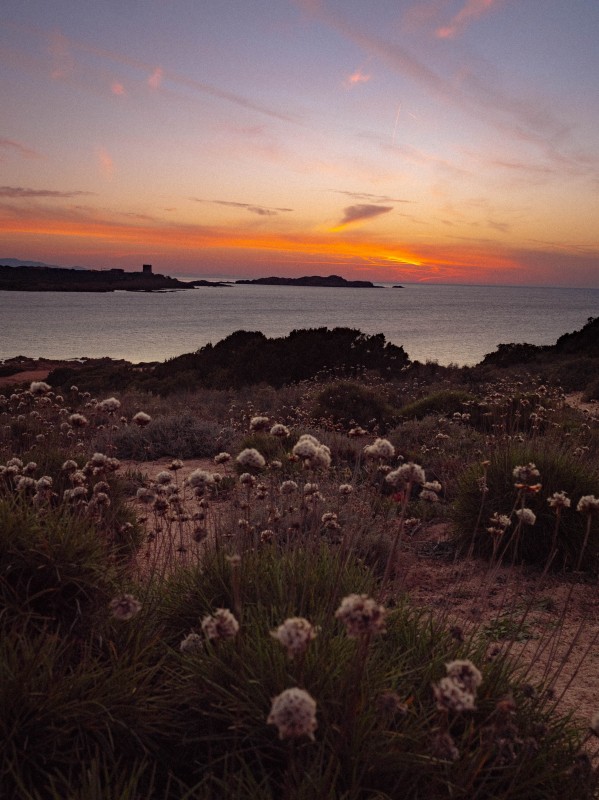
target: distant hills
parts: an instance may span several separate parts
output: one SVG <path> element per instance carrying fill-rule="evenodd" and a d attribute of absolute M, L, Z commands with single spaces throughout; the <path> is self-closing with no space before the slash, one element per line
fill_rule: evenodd
<path fill-rule="evenodd" d="M 12 258 L 0 258 L 0 264 L 3 265 L 13 267 L 27 267 L 25 266 L 48 268 L 59 269 L 64 268 L 58 265 L 53 265 L 42 262 Z M 80 267 L 76 267 L 73 269 L 83 269 Z"/>

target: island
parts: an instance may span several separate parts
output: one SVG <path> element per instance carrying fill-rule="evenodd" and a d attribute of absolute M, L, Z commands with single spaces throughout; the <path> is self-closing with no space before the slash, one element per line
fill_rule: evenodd
<path fill-rule="evenodd" d="M 358 280 L 350 281 L 336 275 L 324 276 L 306 276 L 298 278 L 276 277 L 271 277 L 252 279 L 243 279 L 234 281 L 237 284 L 255 284 L 259 285 L 321 287 L 344 288 L 381 288 L 369 281 L 362 281 Z"/>
<path fill-rule="evenodd" d="M 116 290 L 133 291 L 151 291 L 195 288 L 192 284 L 170 277 L 152 273 L 151 265 L 144 265 L 140 272 L 127 272 L 122 269 L 93 270 L 55 267 L 23 266 L 16 267 L 0 264 L 0 290 L 18 291 L 111 292 Z"/>

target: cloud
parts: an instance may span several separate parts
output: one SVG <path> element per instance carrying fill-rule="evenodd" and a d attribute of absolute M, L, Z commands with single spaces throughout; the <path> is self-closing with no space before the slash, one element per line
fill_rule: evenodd
<path fill-rule="evenodd" d="M 281 212 L 290 212 L 294 209 L 286 208 L 271 208 L 242 202 L 232 201 L 212 200 L 211 203 L 224 206 L 244 209 L 251 213 L 261 216 L 274 216 Z M 199 202 L 203 202 L 200 199 Z"/>
<path fill-rule="evenodd" d="M 438 38 L 452 38 L 462 31 L 465 26 L 471 21 L 492 10 L 492 6 L 496 5 L 496 0 L 466 0 L 465 4 L 446 26 L 438 27 L 435 33 Z"/>
<path fill-rule="evenodd" d="M 530 102 L 529 98 L 510 95 L 495 84 L 488 73 L 486 62 L 482 59 L 470 69 L 462 70 L 459 81 L 453 80 L 451 76 L 438 73 L 423 60 L 415 56 L 405 47 L 395 41 L 390 41 L 357 27 L 341 15 L 328 9 L 318 0 L 294 0 L 304 11 L 322 24 L 328 26 L 361 48 L 366 53 L 381 59 L 404 78 L 408 78 L 440 98 L 444 105 L 451 104 L 477 119 L 484 115 L 489 123 L 512 138 L 524 136 L 538 147 L 547 147 L 548 141 L 562 140 L 569 135 L 570 129 L 556 112 L 541 101 Z M 456 32 L 463 21 L 479 16 L 501 0 L 467 0 L 462 9 L 454 18 L 458 18 Z"/>
<path fill-rule="evenodd" d="M 69 39 L 59 31 L 54 31 L 50 34 L 48 50 L 52 58 L 52 67 L 51 74 L 52 78 L 57 79 L 65 78 L 70 76 L 74 70 L 75 66 L 75 61 L 72 55 Z"/>
<path fill-rule="evenodd" d="M 104 147 L 100 147 L 97 151 L 97 155 L 102 173 L 108 177 L 112 177 L 114 170 L 114 163 L 112 158 L 110 154 Z"/>
<path fill-rule="evenodd" d="M 164 73 L 162 67 L 156 67 L 148 78 L 147 82 L 150 87 L 154 89 L 158 89 L 161 85 Z"/>
<path fill-rule="evenodd" d="M 340 222 L 333 228 L 334 232 L 340 230 L 349 225 L 376 217 L 394 210 L 392 206 L 384 206 L 369 204 L 358 204 L 344 208 L 344 215 Z"/>
<path fill-rule="evenodd" d="M 114 81 L 111 85 L 111 90 L 114 95 L 121 96 L 125 95 L 126 91 L 124 87 L 120 82 Z"/>
<path fill-rule="evenodd" d="M 28 147 L 17 141 L 11 139 L 0 137 L 0 148 L 12 151 L 16 151 L 22 157 L 31 159 L 34 158 L 41 158 L 41 155 L 36 151 Z"/>
<path fill-rule="evenodd" d="M 399 203 L 409 203 L 414 202 L 406 199 L 395 198 L 385 195 L 379 195 L 368 193 L 347 191 L 343 190 L 332 190 L 339 194 L 342 194 L 358 200 L 363 200 L 372 201 L 376 203 L 394 202 Z"/>
<path fill-rule="evenodd" d="M 365 83 L 371 80 L 371 75 L 365 73 L 359 68 L 345 79 L 344 84 L 345 88 L 351 88 L 356 85 L 361 83 Z"/>
<path fill-rule="evenodd" d="M 70 198 L 88 195 L 94 194 L 92 192 L 82 191 L 61 191 L 42 189 L 33 189 L 21 187 L 16 187 L 2 186 L 0 189 L 0 197 L 7 197 L 13 199 L 51 198 Z"/>

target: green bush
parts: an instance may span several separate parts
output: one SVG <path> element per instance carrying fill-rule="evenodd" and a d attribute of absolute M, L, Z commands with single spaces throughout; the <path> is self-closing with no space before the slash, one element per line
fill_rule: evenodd
<path fill-rule="evenodd" d="M 508 445 L 500 448 L 490 456 L 486 480 L 488 491 L 483 495 L 479 481 L 483 473 L 481 465 L 474 465 L 462 475 L 453 512 L 453 521 L 457 539 L 463 550 L 467 550 L 473 545 L 475 553 L 488 558 L 493 554 L 493 537 L 487 530 L 490 518 L 494 513 L 511 516 L 512 522 L 501 538 L 498 551 L 508 562 L 514 558 L 543 567 L 551 556 L 556 526 L 556 514 L 547 501 L 553 493 L 565 491 L 571 500 L 571 507 L 562 511 L 555 544 L 556 552 L 551 563 L 552 569 L 572 568 L 577 565 L 586 533 L 587 517 L 576 510 L 577 503 L 581 496 L 594 494 L 599 497 L 599 478 L 581 460 L 549 442 L 542 440 L 534 445 Z M 516 480 L 513 475 L 514 467 L 531 463 L 535 464 L 540 473 L 541 490 L 537 492 L 525 492 L 525 505 L 537 515 L 534 526 L 524 525 L 516 538 L 517 518 L 513 513 L 521 504 L 517 499 Z M 583 562 L 584 568 L 591 572 L 597 571 L 599 551 L 599 524 L 595 518 Z"/>
<path fill-rule="evenodd" d="M 46 510 L 40 515 L 23 501 L 5 499 L 0 501 L 0 597 L 4 615 L 14 619 L 31 617 L 40 625 L 66 632 L 81 631 L 90 625 L 95 615 L 107 604 L 117 572 L 108 559 L 108 547 L 90 521 L 70 514 L 64 510 Z"/>
<path fill-rule="evenodd" d="M 402 407 L 399 411 L 399 417 L 421 419 L 428 415 L 438 414 L 442 415 L 449 416 L 456 412 L 465 412 L 467 404 L 473 402 L 474 398 L 469 392 L 461 390 L 452 390 L 449 389 L 436 392 Z"/>
<path fill-rule="evenodd" d="M 96 444 L 99 449 L 105 448 L 108 444 L 114 447 L 117 456 L 124 459 L 145 460 L 152 460 L 164 457 L 173 457 L 185 459 L 211 457 L 231 444 L 233 437 L 233 431 L 210 421 L 198 419 L 191 414 L 182 413 L 156 417 L 145 427 L 141 428 L 131 424 L 112 432 L 102 434 L 97 437 Z"/>
<path fill-rule="evenodd" d="M 369 429 L 376 429 L 383 431 L 396 420 L 396 413 L 382 393 L 376 390 L 360 384 L 346 381 L 339 381 L 325 387 L 317 396 L 313 412 L 314 417 L 329 419 L 347 428 L 353 424 L 357 424 Z"/>

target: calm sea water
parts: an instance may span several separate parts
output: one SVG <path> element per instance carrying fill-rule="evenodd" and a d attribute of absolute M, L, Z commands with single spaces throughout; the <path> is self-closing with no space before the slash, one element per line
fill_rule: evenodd
<path fill-rule="evenodd" d="M 282 336 L 296 328 L 348 326 L 370 334 L 383 333 L 390 342 L 403 346 L 411 359 L 435 360 L 442 364 L 473 365 L 503 342 L 526 342 L 552 345 L 561 334 L 581 328 L 590 316 L 599 316 L 599 289 L 585 289 L 420 285 L 407 285 L 402 289 L 349 289 L 254 286 L 235 286 L 228 288 L 201 288 L 173 292 L 56 293 L 0 292 L 0 359 L 23 355 L 33 357 L 66 358 L 111 356 L 136 362 L 163 360 L 216 342 L 236 330 L 260 330 L 268 336 Z"/>

